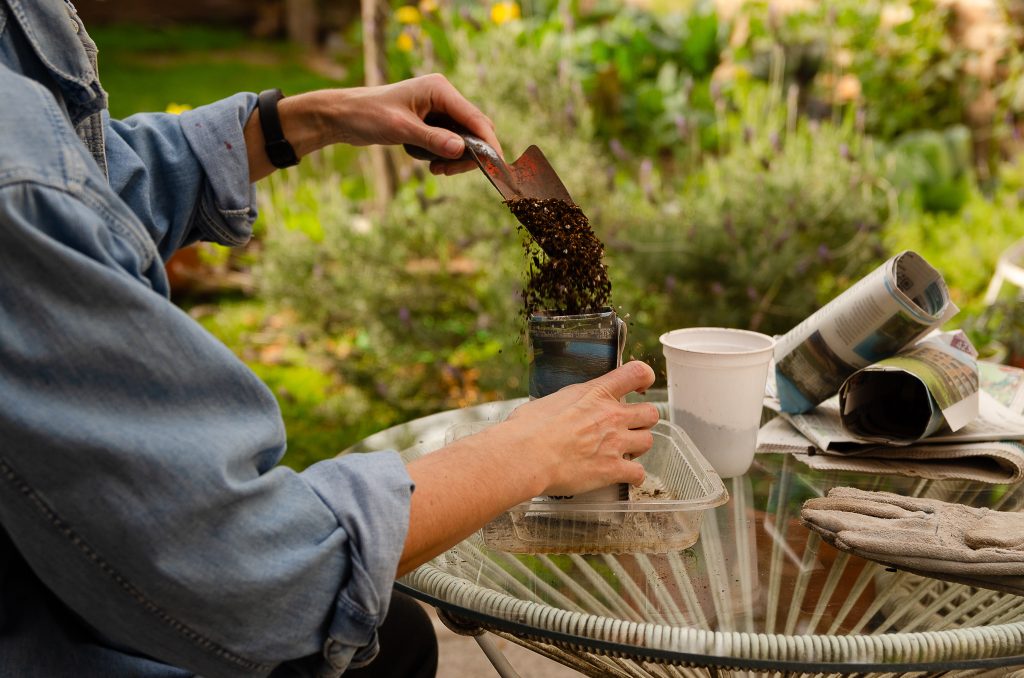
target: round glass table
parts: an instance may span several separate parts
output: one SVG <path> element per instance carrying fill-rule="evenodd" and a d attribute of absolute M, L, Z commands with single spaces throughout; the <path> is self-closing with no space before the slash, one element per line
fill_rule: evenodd
<path fill-rule="evenodd" d="M 591 676 L 686 676 L 731 675 L 731 671 L 793 675 L 906 674 L 1009 675 L 1012 667 L 1024 666 L 1024 597 L 916 576 L 836 551 L 799 523 L 801 503 L 837 485 L 895 492 L 1005 510 L 1023 510 L 1024 494 L 1019 487 L 811 470 L 787 454 L 760 454 L 747 475 L 725 481 L 730 501 L 705 513 L 698 542 L 688 549 L 671 553 L 573 554 L 515 554 L 489 549 L 477 534 L 398 580 L 397 588 L 431 605 L 467 629 L 483 628 Z M 382 431 L 353 446 L 348 452 L 398 449 L 407 461 L 442 447 L 446 430 L 455 423 L 503 419 L 522 399 L 439 413 Z"/>

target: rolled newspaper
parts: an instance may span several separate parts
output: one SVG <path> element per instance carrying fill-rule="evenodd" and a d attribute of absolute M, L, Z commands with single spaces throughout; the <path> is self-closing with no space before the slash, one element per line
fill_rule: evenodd
<path fill-rule="evenodd" d="M 804 413 L 835 394 L 846 379 L 857 370 L 892 356 L 947 321 L 959 310 L 949 297 L 948 289 L 940 273 L 915 252 L 908 250 L 894 256 L 777 340 L 775 352 L 777 393 L 783 413 Z"/>

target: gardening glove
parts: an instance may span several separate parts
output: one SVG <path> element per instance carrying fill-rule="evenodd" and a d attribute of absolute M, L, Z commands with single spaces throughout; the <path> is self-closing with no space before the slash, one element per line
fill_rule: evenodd
<path fill-rule="evenodd" d="M 949 503 L 934 499 L 906 497 L 886 492 L 870 492 L 847 487 L 836 487 L 826 496 L 805 501 L 801 513 L 802 522 L 837 549 L 913 573 L 984 588 L 1024 595 L 1024 513 L 1004 512 Z"/>

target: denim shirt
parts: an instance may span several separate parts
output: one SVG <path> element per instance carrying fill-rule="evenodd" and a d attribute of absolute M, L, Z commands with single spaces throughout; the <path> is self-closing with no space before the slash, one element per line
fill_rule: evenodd
<path fill-rule="evenodd" d="M 336 675 L 373 657 L 406 531 L 412 483 L 396 452 L 330 458 L 298 474 L 277 464 L 285 450 L 285 430 L 273 393 L 230 351 L 169 301 L 163 262 L 180 246 L 201 239 L 236 245 L 248 240 L 255 213 L 242 131 L 256 97 L 243 93 L 177 116 L 156 113 L 111 121 L 95 70 L 95 50 L 71 5 L 60 0 L 0 0 L 0 357 L 0 677 Z"/>

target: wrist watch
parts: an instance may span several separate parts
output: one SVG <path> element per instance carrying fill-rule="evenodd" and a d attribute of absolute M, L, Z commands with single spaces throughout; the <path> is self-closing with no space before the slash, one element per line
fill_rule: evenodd
<path fill-rule="evenodd" d="M 260 124 L 263 133 L 265 144 L 265 151 L 272 165 L 278 168 L 287 168 L 298 164 L 299 160 L 295 153 L 294 149 L 284 136 L 281 125 L 277 106 L 279 101 L 284 97 L 280 89 L 275 88 L 262 91 L 258 96 L 257 102 Z"/>

